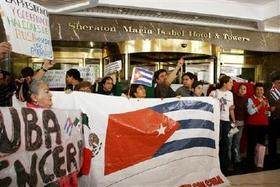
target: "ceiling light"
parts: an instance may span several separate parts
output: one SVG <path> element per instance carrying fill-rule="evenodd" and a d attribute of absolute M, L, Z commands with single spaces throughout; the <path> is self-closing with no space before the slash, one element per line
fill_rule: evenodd
<path fill-rule="evenodd" d="M 187 44 L 186 43 L 182 43 L 181 46 L 182 48 L 186 48 L 187 46 Z"/>
<path fill-rule="evenodd" d="M 73 9 L 81 8 L 81 7 L 90 5 L 90 2 L 81 2 L 83 3 L 72 4 L 74 5 L 62 6 L 64 7 L 54 9 L 48 8 L 48 12 L 55 13 L 66 11 L 75 10 Z"/>
<path fill-rule="evenodd" d="M 161 16 L 163 14 L 161 12 L 157 12 L 156 15 Z"/>

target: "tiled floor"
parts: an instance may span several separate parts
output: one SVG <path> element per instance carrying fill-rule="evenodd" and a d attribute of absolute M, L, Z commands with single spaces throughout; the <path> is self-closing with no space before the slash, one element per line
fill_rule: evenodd
<path fill-rule="evenodd" d="M 259 171 L 257 168 L 253 168 L 248 165 L 248 161 L 247 161 L 244 159 L 242 163 L 240 165 L 233 167 L 233 169 L 224 175 L 228 176 L 237 175 L 243 174 L 252 173 Z M 280 169 L 280 156 L 278 153 L 278 157 L 272 161 L 268 157 L 267 155 L 265 158 L 263 171 L 271 170 Z M 280 179 L 280 176 L 279 177 Z"/>
<path fill-rule="evenodd" d="M 259 171 L 255 168 L 250 168 L 247 163 L 245 159 L 242 163 L 242 164 L 237 167 L 236 167 L 231 171 L 228 173 L 228 177 L 227 177 L 230 181 L 233 187 L 241 186 L 244 187 L 256 186 L 261 187 L 280 187 L 280 156 L 278 153 L 278 157 L 272 161 L 267 157 L 265 159 L 263 171 Z"/>
<path fill-rule="evenodd" d="M 255 173 L 251 173 L 240 175 L 236 175 L 228 177 L 232 187 L 241 187 L 239 186 L 246 187 L 279 187 L 280 185 L 280 169 L 275 170 L 265 171 Z"/>

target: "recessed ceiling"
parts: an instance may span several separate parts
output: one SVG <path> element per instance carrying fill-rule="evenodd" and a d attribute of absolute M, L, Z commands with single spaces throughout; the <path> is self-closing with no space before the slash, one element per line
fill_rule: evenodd
<path fill-rule="evenodd" d="M 227 1 L 231 1 L 239 3 L 253 4 L 262 5 L 275 1 L 276 0 L 224 0 Z"/>
<path fill-rule="evenodd" d="M 276 16 L 267 20 L 265 20 L 265 24 L 269 26 L 274 26 L 278 27 L 279 30 L 280 28 L 280 15 L 278 16 Z"/>
<path fill-rule="evenodd" d="M 75 4 L 88 2 L 88 0 L 32 0 L 35 2 L 43 6 L 48 8 L 50 7 L 54 8 L 55 7 L 67 6 Z"/>
<path fill-rule="evenodd" d="M 193 14 L 181 13 L 168 12 L 160 11 L 147 10 L 128 8 L 111 7 L 101 6 L 90 8 L 80 11 L 80 14 L 89 13 L 89 15 L 115 15 L 114 18 L 121 18 L 124 16 L 128 17 L 128 19 L 134 19 L 138 17 L 141 18 L 145 18 L 158 19 L 163 21 L 168 20 L 169 22 L 173 20 L 178 23 L 180 21 L 186 24 L 198 24 L 211 26 L 215 25 L 218 26 L 222 26 L 239 28 L 256 30 L 259 27 L 256 21 L 243 20 L 239 19 L 227 18 L 210 16 Z"/>
<path fill-rule="evenodd" d="M 274 32 L 280 32 L 280 13 L 276 11 L 276 6 L 279 10 L 280 0 L 216 0 L 216 7 L 212 9 L 210 8 L 203 8 L 202 4 L 209 5 L 213 4 L 213 0 L 201 0 L 201 3 L 195 1 L 191 1 L 193 6 L 187 6 L 188 2 L 185 2 L 187 9 L 182 9 L 184 3 L 180 0 L 174 0 L 169 3 L 172 8 L 168 8 L 169 6 L 161 8 L 156 2 L 162 3 L 160 0 L 149 1 L 145 0 L 132 2 L 133 1 L 121 0 L 116 1 L 110 0 L 32 0 L 35 2 L 47 8 L 50 13 L 71 14 L 86 16 L 101 17 L 108 17 L 112 18 L 156 21 L 163 22 L 172 22 L 182 24 L 192 24 L 210 26 L 217 26 L 221 27 L 245 29 Z M 242 14 L 236 12 L 239 12 L 234 9 L 229 9 L 229 3 L 233 3 L 236 4 L 235 8 L 243 8 Z M 181 4 L 177 8 L 172 5 L 177 2 Z M 248 10 L 251 14 L 246 14 L 244 10 Z M 209 13 L 209 9 L 214 11 Z M 253 10 L 249 10 L 251 6 Z M 199 10 L 195 8 L 200 7 Z"/>

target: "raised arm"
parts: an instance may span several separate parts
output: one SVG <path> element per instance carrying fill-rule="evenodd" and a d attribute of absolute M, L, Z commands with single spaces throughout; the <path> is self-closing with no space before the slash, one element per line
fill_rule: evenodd
<path fill-rule="evenodd" d="M 55 63 L 54 62 L 54 61 L 49 60 L 45 60 L 41 68 L 38 72 L 34 74 L 33 78 L 34 80 L 38 80 L 42 79 L 42 78 L 49 69 L 53 67 Z"/>
<path fill-rule="evenodd" d="M 177 75 L 178 72 L 185 62 L 184 58 L 182 56 L 178 61 L 176 68 L 169 74 L 168 75 L 166 81 L 166 85 L 171 85 L 174 80 L 176 79 Z"/>
<path fill-rule="evenodd" d="M 0 45 L 0 61 L 3 57 L 4 59 L 6 55 L 10 52 L 11 52 L 12 48 L 10 43 L 6 42 L 1 42 Z"/>

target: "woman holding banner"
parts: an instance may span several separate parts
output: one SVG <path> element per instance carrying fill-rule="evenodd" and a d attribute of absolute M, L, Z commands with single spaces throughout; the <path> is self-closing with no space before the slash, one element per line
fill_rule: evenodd
<path fill-rule="evenodd" d="M 220 149 L 219 151 L 220 163 L 222 172 L 226 175 L 228 174 L 229 167 L 230 165 L 230 161 L 228 151 L 229 153 L 229 140 L 228 135 L 231 128 L 231 125 L 230 116 L 233 123 L 231 124 L 235 125 L 234 105 L 233 96 L 232 92 L 230 91 L 232 88 L 233 84 L 233 80 L 228 76 L 223 76 L 220 80 L 220 85 L 219 83 L 220 88 L 211 92 L 209 95 L 218 99 L 220 103 L 220 138 L 219 145 Z"/>
<path fill-rule="evenodd" d="M 131 84 L 129 92 L 129 97 L 134 98 L 146 98 L 146 89 L 144 85 L 138 84 Z"/>
<path fill-rule="evenodd" d="M 239 131 L 231 137 L 230 138 L 229 154 L 231 161 L 234 165 L 236 167 L 238 167 L 239 166 L 241 162 L 240 145 L 240 141 L 243 133 L 243 129 L 247 118 L 248 113 L 247 112 L 247 99 L 248 101 L 247 92 L 247 88 L 246 84 L 239 84 L 238 91 L 238 93 L 234 94 L 234 104 L 235 106 L 234 111 L 236 119 L 236 125 Z"/>
<path fill-rule="evenodd" d="M 27 100 L 27 107 L 32 108 L 51 108 L 53 103 L 52 102 L 52 94 L 51 94 L 48 86 L 44 81 L 40 80 L 33 80 L 29 86 L 29 90 Z M 73 186 L 71 187 L 76 187 L 77 185 L 77 174 L 78 173 L 74 172 L 68 175 L 58 178 L 60 179 L 54 183 L 57 183 L 57 186 L 64 187 Z"/>
<path fill-rule="evenodd" d="M 51 108 L 52 104 L 52 95 L 47 84 L 41 80 L 33 80 L 29 86 L 29 89 L 27 97 L 27 107 L 36 108 Z"/>

